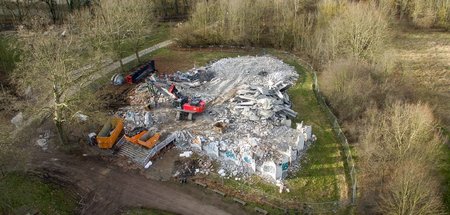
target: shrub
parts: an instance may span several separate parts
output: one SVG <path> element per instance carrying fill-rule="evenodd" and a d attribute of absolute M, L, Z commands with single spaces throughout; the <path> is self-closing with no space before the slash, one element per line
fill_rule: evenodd
<path fill-rule="evenodd" d="M 344 7 L 339 14 L 332 19 L 327 26 L 322 29 L 318 29 L 316 33 L 316 43 L 315 58 L 319 60 L 319 64 L 323 64 L 338 58 L 348 57 L 364 59 L 372 62 L 380 53 L 383 49 L 383 45 L 388 33 L 388 23 L 383 14 L 376 7 L 363 3 L 351 3 Z"/>
<path fill-rule="evenodd" d="M 17 50 L 13 49 L 11 44 L 15 44 L 16 43 L 16 39 L 14 37 L 10 36 L 6 36 L 0 35 L 0 72 L 7 74 L 8 73 L 12 72 L 15 67 L 16 62 L 19 60 L 19 54 L 20 54 Z"/>
<path fill-rule="evenodd" d="M 297 0 L 275 1 L 270 0 L 252 1 L 224 0 L 217 0 L 213 1 L 199 1 L 195 6 L 188 22 L 183 24 L 175 33 L 181 45 L 186 46 L 215 45 L 269 46 L 288 49 L 299 49 L 305 47 L 313 29 L 315 17 L 315 2 L 312 0 Z"/>
<path fill-rule="evenodd" d="M 369 107 L 376 88 L 376 83 L 373 81 L 371 76 L 373 72 L 374 68 L 366 63 L 354 58 L 350 59 L 343 59 L 332 62 L 326 67 L 319 77 L 320 87 L 324 95 L 327 97 L 328 101 L 341 120 L 354 120 L 360 117 L 363 112 Z"/>
<path fill-rule="evenodd" d="M 374 1 L 379 8 L 387 14 L 394 18 L 398 18 L 401 20 L 405 20 L 419 27 L 425 28 L 436 27 L 450 28 L 450 2 L 446 0 L 377 0 Z"/>
<path fill-rule="evenodd" d="M 369 109 L 366 114 L 363 126 L 364 130 L 361 134 L 358 148 L 360 171 L 360 182 L 363 184 L 361 206 L 365 207 L 365 213 L 370 212 L 385 214 L 440 214 L 442 207 L 439 197 L 439 191 L 435 174 L 436 163 L 439 161 L 442 142 L 440 135 L 436 131 L 436 122 L 428 105 L 420 104 L 411 104 L 396 102 L 388 106 L 385 110 Z"/>

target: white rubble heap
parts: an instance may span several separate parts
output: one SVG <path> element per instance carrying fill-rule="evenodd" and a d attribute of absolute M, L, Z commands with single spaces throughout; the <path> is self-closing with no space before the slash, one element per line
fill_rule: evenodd
<path fill-rule="evenodd" d="M 188 148 L 207 155 L 219 161 L 224 169 L 232 176 L 241 175 L 258 174 L 267 179 L 274 182 L 286 177 L 288 169 L 298 165 L 298 161 L 306 144 L 312 141 L 312 131 L 311 126 L 305 126 L 301 123 L 296 125 L 296 129 L 291 128 L 291 118 L 295 118 L 298 114 L 290 108 L 291 106 L 287 90 L 298 78 L 298 74 L 294 68 L 275 58 L 266 56 L 260 57 L 248 57 L 229 58 L 223 59 L 213 63 L 204 69 L 214 72 L 215 76 L 210 82 L 204 82 L 199 87 L 183 89 L 182 92 L 191 92 L 191 96 L 199 96 L 206 99 L 209 105 L 207 109 L 214 122 L 222 122 L 226 127 L 223 133 L 213 130 L 210 123 L 210 129 L 195 130 L 195 135 L 188 129 L 178 133 L 177 141 L 182 148 Z"/>
<path fill-rule="evenodd" d="M 288 170 L 294 170 L 298 168 L 299 159 L 308 145 L 313 142 L 312 128 L 302 123 L 296 124 L 295 129 L 291 127 L 291 120 L 297 116 L 297 112 L 292 111 L 287 89 L 296 82 L 299 76 L 294 68 L 271 56 L 245 56 L 241 57 L 222 59 L 202 68 L 192 69 L 189 74 L 196 74 L 196 71 L 205 71 L 214 75 L 213 79 L 203 80 L 194 80 L 184 77 L 179 77 L 175 83 L 181 93 L 190 97 L 199 97 L 207 102 L 207 108 L 205 112 L 197 117 L 195 121 L 185 126 L 169 129 L 176 137 L 176 145 L 183 151 L 192 151 L 209 156 L 221 164 L 220 175 L 226 177 L 245 177 L 253 174 L 257 174 L 273 182 L 282 180 L 287 176 Z M 128 107 L 119 111 L 120 115 L 132 122 L 145 125 L 145 111 L 135 110 L 133 111 Z M 162 127 L 163 120 L 152 119 L 152 124 Z M 207 175 L 211 169 L 197 171 Z M 183 75 L 183 73 L 177 73 L 174 75 Z M 151 117 L 157 117 L 152 113 Z M 135 120 L 131 118 L 140 118 Z"/>

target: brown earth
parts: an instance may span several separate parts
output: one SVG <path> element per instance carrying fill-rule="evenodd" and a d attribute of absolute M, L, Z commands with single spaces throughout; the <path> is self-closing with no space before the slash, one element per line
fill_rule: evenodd
<path fill-rule="evenodd" d="M 246 213 L 238 204 L 226 203 L 218 196 L 200 189 L 191 184 L 180 184 L 172 182 L 164 182 L 148 179 L 136 171 L 123 169 L 111 164 L 108 160 L 112 158 L 101 159 L 99 156 L 82 156 L 68 155 L 60 153 L 52 153 L 36 152 L 31 163 L 32 167 L 43 173 L 75 185 L 82 191 L 84 198 L 81 214 L 117 214 L 121 208 L 138 207 L 155 208 L 179 214 L 242 214 Z"/>
<path fill-rule="evenodd" d="M 80 214 L 117 214 L 124 208 L 136 207 L 153 208 L 180 214 L 243 214 L 250 213 L 237 204 L 224 201 L 222 197 L 190 183 L 182 185 L 170 179 L 173 173 L 174 163 L 179 159 L 178 152 L 172 149 L 161 155 L 163 159 L 157 158 L 150 169 L 145 170 L 141 167 L 137 167 L 125 159 L 109 156 L 106 152 L 96 153 L 94 148 L 88 148 L 85 144 L 71 151 L 69 155 L 54 144 L 55 141 L 50 141 L 49 150 L 44 152 L 34 144 L 38 134 L 34 130 L 27 135 L 28 144 L 23 145 L 32 156 L 27 165 L 29 169 L 47 177 L 55 177 L 64 184 L 70 184 L 74 185 L 82 197 Z M 162 73 L 171 73 L 178 70 L 186 70 L 196 65 L 203 65 L 209 56 L 209 52 L 201 53 L 208 56 L 198 62 L 192 59 L 194 54 L 173 50 L 169 54 L 155 56 L 158 70 Z M 130 84 L 119 87 L 107 84 L 98 89 L 96 95 L 105 103 L 102 110 L 107 111 L 115 110 L 119 107 L 128 105 L 125 96 L 130 89 Z M 73 142 L 85 142 L 86 131 L 80 127 L 71 131 Z M 38 126 L 37 130 L 41 129 L 54 131 L 51 125 L 45 124 Z M 233 55 L 232 51 L 229 55 Z"/>

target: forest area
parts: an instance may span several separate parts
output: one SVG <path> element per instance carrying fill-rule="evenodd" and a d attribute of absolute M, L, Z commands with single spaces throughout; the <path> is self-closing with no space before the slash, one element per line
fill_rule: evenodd
<path fill-rule="evenodd" d="M 91 124 L 97 124 L 105 118 L 104 101 L 84 89 L 91 83 L 85 78 L 96 73 L 106 64 L 119 61 L 121 72 L 126 72 L 130 66 L 122 60 L 132 54 L 140 64 L 147 59 L 138 52 L 147 47 L 163 26 L 170 26 L 168 33 L 161 36 L 162 40 L 175 39 L 177 48 L 190 50 L 215 49 L 242 49 L 280 50 L 294 55 L 309 65 L 300 65 L 316 72 L 321 93 L 337 118 L 350 144 L 357 171 L 357 200 L 353 209 L 342 213 L 362 214 L 448 214 L 450 210 L 450 65 L 450 0 L 211 0 L 96 0 L 58 1 L 54 0 L 26 1 L 0 0 L 0 20 L 7 30 L 0 32 L 0 82 L 2 91 L 0 97 L 0 144 L 0 165 L 2 172 L 28 169 L 24 164 L 33 155 L 16 144 L 27 141 L 27 135 L 9 122 L 19 111 L 30 117 L 28 128 L 42 124 L 49 118 L 59 143 L 67 151 L 74 150 L 70 146 L 74 139 L 71 135 L 72 129 L 80 126 L 79 113 L 97 116 Z"/>

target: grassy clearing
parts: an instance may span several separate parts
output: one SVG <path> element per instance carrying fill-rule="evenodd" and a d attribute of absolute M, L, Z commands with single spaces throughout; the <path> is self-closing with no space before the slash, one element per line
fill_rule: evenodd
<path fill-rule="evenodd" d="M 170 39 L 170 33 L 171 29 L 174 24 L 175 23 L 158 23 L 149 35 L 145 36 L 142 40 L 141 49 L 147 48 L 157 44 L 166 40 Z M 123 56 L 127 56 L 131 55 L 135 53 L 134 46 L 134 41 L 127 41 L 123 46 Z"/>
<path fill-rule="evenodd" d="M 28 211 L 38 211 L 43 214 L 73 214 L 77 206 L 76 200 L 68 194 L 66 190 L 56 185 L 45 183 L 39 178 L 21 173 L 8 173 L 7 175 L 0 179 L 0 213 L 9 214 L 24 214 Z"/>
<path fill-rule="evenodd" d="M 302 77 L 296 85 L 291 88 L 289 92 L 293 105 L 293 109 L 299 113 L 298 117 L 294 121 L 298 123 L 302 121 L 307 124 L 312 125 L 314 134 L 318 137 L 317 142 L 311 145 L 301 163 L 301 170 L 288 180 L 288 184 L 294 192 L 290 195 L 297 195 L 295 200 L 310 202 L 317 202 L 341 200 L 346 198 L 346 190 L 344 164 L 341 155 L 341 147 L 332 130 L 332 128 L 326 116 L 322 111 L 320 106 L 316 99 L 312 90 L 312 76 L 305 71 L 303 67 L 293 60 L 286 60 L 287 63 L 295 67 Z"/>
<path fill-rule="evenodd" d="M 392 42 L 392 51 L 395 58 L 398 62 L 401 72 L 406 76 L 412 79 L 414 86 L 414 96 L 419 100 L 428 102 L 435 107 L 435 113 L 440 119 L 443 126 L 449 131 L 450 127 L 450 96 L 449 88 L 450 84 L 450 33 L 437 31 L 419 31 L 407 29 L 401 29 L 395 32 L 395 38 Z"/>

